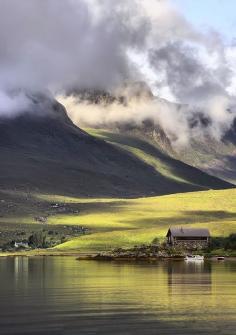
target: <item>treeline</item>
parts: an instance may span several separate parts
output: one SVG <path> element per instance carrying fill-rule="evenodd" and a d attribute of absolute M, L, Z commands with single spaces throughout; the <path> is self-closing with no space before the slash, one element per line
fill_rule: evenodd
<path fill-rule="evenodd" d="M 209 249 L 210 251 L 216 249 L 232 250 L 236 250 L 236 234 L 232 234 L 227 237 L 212 237 L 209 245 Z"/>

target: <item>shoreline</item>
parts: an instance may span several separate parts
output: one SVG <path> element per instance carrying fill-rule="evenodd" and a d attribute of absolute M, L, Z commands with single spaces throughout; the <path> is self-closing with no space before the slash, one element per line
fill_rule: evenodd
<path fill-rule="evenodd" d="M 140 262 L 146 262 L 148 263 L 164 261 L 183 261 L 185 260 L 185 256 L 170 256 L 150 257 L 115 257 L 87 255 L 78 255 L 77 260 L 81 261 L 85 260 L 89 261 L 110 262 L 133 262 L 131 263 Z M 235 260 L 236 262 L 236 256 L 211 256 L 209 257 L 205 256 L 204 259 L 205 260 L 223 261 L 226 260 Z M 224 259 L 219 260 L 218 257 L 224 257 Z"/>
<path fill-rule="evenodd" d="M 105 255 L 100 255 L 100 253 L 93 251 L 95 252 L 70 251 L 66 252 L 47 250 L 35 249 L 37 250 L 31 251 L 5 252 L 0 252 L 0 258 L 17 257 L 76 257 L 76 260 L 83 261 L 90 261 L 123 262 L 154 262 L 174 260 L 175 261 L 183 261 L 185 256 L 176 255 L 170 256 L 145 257 L 124 257 Z M 211 256 L 204 256 L 206 260 L 215 260 L 220 261 L 217 257 L 224 257 L 225 260 L 236 260 L 236 256 L 231 256 L 213 255 Z"/>

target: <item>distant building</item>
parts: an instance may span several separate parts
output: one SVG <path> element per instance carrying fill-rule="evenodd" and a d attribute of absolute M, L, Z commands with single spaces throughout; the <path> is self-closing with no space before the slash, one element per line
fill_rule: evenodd
<path fill-rule="evenodd" d="M 186 249 L 191 249 L 204 248 L 208 246 L 210 238 L 210 233 L 208 229 L 202 228 L 195 228 L 175 227 L 171 227 L 168 231 L 166 236 L 168 245 L 173 246 L 178 246 L 182 247 Z"/>
<path fill-rule="evenodd" d="M 14 245 L 14 247 L 17 248 L 29 248 L 29 245 L 27 241 L 23 241 L 17 242 L 15 240 Z"/>

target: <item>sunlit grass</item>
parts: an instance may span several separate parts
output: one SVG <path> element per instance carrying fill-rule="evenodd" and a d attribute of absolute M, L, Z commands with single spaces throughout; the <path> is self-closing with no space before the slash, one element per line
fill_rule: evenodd
<path fill-rule="evenodd" d="M 44 194 L 39 194 L 35 193 L 33 194 L 32 194 L 34 198 L 50 202 L 65 203 L 98 203 L 111 202 L 115 202 L 119 199 L 115 198 L 117 199 L 108 198 L 110 199 L 98 198 L 82 198 L 70 197 L 58 195 Z"/>
<path fill-rule="evenodd" d="M 172 170 L 171 166 L 165 163 L 164 160 L 150 154 L 149 155 L 138 141 L 136 144 L 135 138 L 131 138 L 128 136 L 124 136 L 120 137 L 116 134 L 114 132 L 110 132 L 106 130 L 100 129 L 87 128 L 86 131 L 92 135 L 99 138 L 104 140 L 124 149 L 125 150 L 131 153 L 139 159 L 144 162 L 153 167 L 157 172 L 166 177 L 170 179 L 174 180 L 178 182 L 190 184 L 189 181 L 177 175 L 176 172 Z M 144 146 L 146 144 L 149 142 L 144 142 Z"/>
<path fill-rule="evenodd" d="M 31 194 L 33 203 L 24 202 L 19 206 L 15 212 L 1 218 L 1 222 L 8 223 L 31 224 L 33 229 L 35 215 L 45 215 L 53 202 L 57 202 L 70 205 L 74 208 L 78 208 L 78 213 L 52 213 L 48 218 L 48 224 L 55 225 L 79 225 L 89 228 L 89 234 L 71 240 L 58 246 L 57 249 L 65 251 L 74 250 L 88 251 L 89 250 L 103 250 L 118 247 L 129 247 L 137 244 L 150 243 L 155 237 L 164 238 L 169 226 L 178 226 L 187 225 L 193 227 L 205 227 L 209 228 L 213 236 L 226 236 L 232 233 L 236 232 L 236 189 L 228 190 L 195 192 L 155 197 L 134 199 L 86 199 L 66 197 L 55 195 Z"/>
<path fill-rule="evenodd" d="M 212 191 L 189 193 L 167 196 L 119 201 L 120 206 L 116 207 L 114 202 L 107 208 L 98 211 L 94 210 L 90 213 L 86 212 L 74 217 L 70 216 L 61 218 L 61 221 L 56 218 L 52 218 L 51 223 L 57 223 L 64 222 L 78 224 L 91 228 L 94 233 L 67 242 L 59 246 L 60 249 L 102 250 L 117 247 L 128 247 L 136 244 L 149 243 L 156 237 L 164 238 L 169 226 L 178 225 L 187 225 L 193 227 L 206 227 L 210 229 L 212 235 L 217 236 L 225 236 L 236 231 L 236 201 L 235 203 L 236 190 L 226 190 L 222 191 Z"/>

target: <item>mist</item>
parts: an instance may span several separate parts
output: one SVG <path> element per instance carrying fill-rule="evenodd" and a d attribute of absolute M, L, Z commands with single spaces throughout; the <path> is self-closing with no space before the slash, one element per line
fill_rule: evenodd
<path fill-rule="evenodd" d="M 9 92 L 7 93 L 3 91 L 0 91 L 0 116 L 9 117 L 7 118 L 14 117 L 29 109 L 30 105 L 30 102 L 28 98 L 25 93 L 21 91 L 14 94 L 12 93 L 10 94 Z"/>
<path fill-rule="evenodd" d="M 235 110 L 231 111 L 227 111 L 229 104 L 229 99 L 220 96 L 215 97 L 211 100 L 203 107 L 197 106 L 181 105 L 153 96 L 152 98 L 144 96 L 125 97 L 125 103 L 120 103 L 118 99 L 110 103 L 104 102 L 94 103 L 89 100 L 81 100 L 79 96 L 72 95 L 70 96 L 57 96 L 58 101 L 66 107 L 68 115 L 75 124 L 83 128 L 109 128 L 114 130 L 124 127 L 142 127 L 147 120 L 152 121 L 154 127 L 163 129 L 171 142 L 173 147 L 177 149 L 187 145 L 191 139 L 198 138 L 204 139 L 205 136 L 210 136 L 217 140 L 221 138 L 235 118 Z M 201 120 L 205 119 L 206 124 Z"/>
<path fill-rule="evenodd" d="M 175 145 L 185 145 L 193 137 L 207 133 L 219 140 L 230 127 L 236 115 L 235 105 L 236 61 L 236 48 L 233 42 L 225 42 L 225 38 L 211 28 L 205 29 L 195 27 L 175 8 L 171 1 L 165 0 L 76 0 L 46 0 L 1 0 L 0 23 L 0 116 L 14 116 L 31 108 L 28 92 L 49 92 L 65 104 L 69 115 L 76 124 L 83 126 L 107 126 L 115 122 L 132 122 L 140 125 L 145 119 L 150 118 L 164 129 Z M 115 95 L 118 89 L 122 91 L 124 82 L 141 82 L 145 82 L 157 98 L 149 99 L 143 96 L 140 100 L 129 99 L 126 105 L 115 102 L 108 105 L 103 104 L 95 105 L 88 101 L 82 101 L 75 95 L 82 90 L 101 90 Z M 198 118 L 199 113 L 209 121 L 206 128 L 199 123 L 192 129 L 190 120 Z M 22 92 L 17 94 L 11 94 L 15 91 Z"/>

